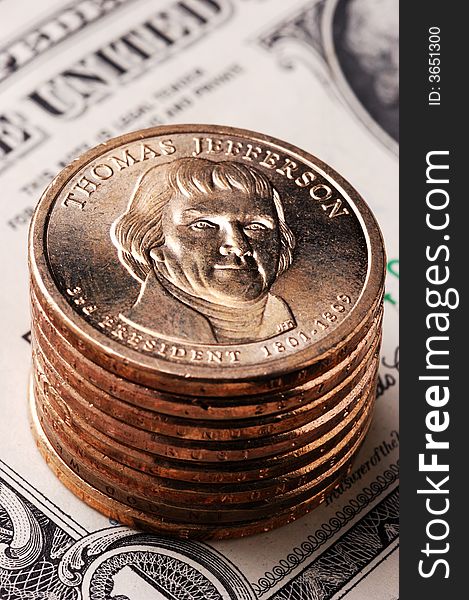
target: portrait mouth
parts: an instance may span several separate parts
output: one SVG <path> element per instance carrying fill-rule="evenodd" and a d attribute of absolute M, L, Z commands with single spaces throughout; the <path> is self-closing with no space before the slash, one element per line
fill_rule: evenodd
<path fill-rule="evenodd" d="M 215 264 L 214 269 L 218 270 L 233 271 L 258 271 L 257 267 L 253 266 L 245 265 L 216 265 Z"/>

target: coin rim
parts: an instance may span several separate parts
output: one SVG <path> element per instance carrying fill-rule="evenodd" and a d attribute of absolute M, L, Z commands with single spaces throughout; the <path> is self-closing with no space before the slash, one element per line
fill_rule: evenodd
<path fill-rule="evenodd" d="M 283 409 L 271 410 L 270 406 L 272 397 L 276 402 L 290 395 L 291 390 L 302 388 L 307 392 L 320 381 L 332 389 L 350 364 L 362 361 L 373 341 L 381 336 L 384 311 L 382 304 L 378 304 L 375 312 L 367 321 L 362 331 L 363 336 L 358 337 L 352 350 L 332 366 L 321 370 L 318 374 L 309 377 L 301 376 L 299 385 L 270 385 L 266 390 L 254 394 L 237 396 L 229 394 L 229 388 L 219 386 L 216 395 L 205 396 L 184 394 L 184 389 L 173 392 L 158 390 L 127 379 L 121 374 L 106 370 L 103 366 L 81 354 L 53 324 L 35 299 L 34 292 L 31 292 L 32 332 L 38 329 L 50 347 L 56 348 L 62 355 L 62 361 L 71 366 L 80 376 L 88 379 L 98 388 L 129 403 L 169 415 L 180 416 L 179 408 L 184 405 L 185 415 L 197 419 L 212 419 L 225 418 L 229 409 L 237 413 L 237 406 L 241 411 L 236 418 L 243 418 L 244 412 L 255 407 L 257 416 L 262 407 L 262 414 L 283 412 Z M 295 406 L 289 399 L 287 409 Z M 195 410 L 195 414 L 189 415 L 189 410 Z M 317 392 L 318 396 L 322 394 L 322 390 Z"/>
<path fill-rule="evenodd" d="M 62 423 L 61 427 L 67 429 L 66 440 L 73 437 L 84 441 L 105 456 L 132 469 L 146 473 L 150 476 L 159 477 L 166 480 L 178 480 L 202 485 L 207 483 L 216 487 L 227 486 L 234 484 L 244 486 L 252 482 L 266 481 L 280 477 L 292 477 L 296 474 L 305 474 L 311 466 L 319 461 L 325 451 L 330 452 L 351 432 L 361 418 L 361 414 L 365 409 L 359 410 L 355 417 L 341 427 L 334 426 L 330 431 L 331 435 L 323 434 L 323 444 L 312 449 L 313 442 L 309 445 L 308 452 L 294 452 L 278 457 L 271 457 L 266 460 L 255 459 L 234 462 L 230 461 L 228 471 L 225 463 L 203 463 L 192 460 L 162 457 L 146 450 L 136 448 L 117 441 L 94 427 L 89 427 L 82 415 L 74 415 L 72 420 L 62 419 L 56 409 L 55 404 L 43 398 L 40 390 L 35 392 L 37 402 L 47 405 L 48 410 L 56 420 Z M 362 393 L 367 395 L 364 405 L 368 402 L 373 406 L 375 401 L 374 393 L 376 385 L 377 365 L 372 383 Z"/>
<path fill-rule="evenodd" d="M 51 444 L 59 447 L 64 455 L 80 469 L 82 478 L 86 481 L 96 480 L 117 490 L 122 495 L 130 495 L 144 504 L 148 504 L 148 512 L 165 514 L 171 518 L 182 511 L 193 511 L 203 519 L 215 517 L 215 513 L 219 513 L 222 520 L 246 520 L 242 513 L 252 514 L 255 519 L 258 514 L 276 510 L 280 506 L 291 508 L 295 506 L 299 496 L 304 497 L 308 492 L 333 475 L 355 452 L 357 447 L 366 434 L 374 412 L 374 403 L 369 403 L 354 425 L 340 443 L 340 456 L 337 461 L 333 449 L 314 462 L 310 473 L 298 475 L 294 472 L 266 480 L 248 482 L 234 486 L 235 491 L 212 488 L 209 484 L 191 486 L 187 481 L 184 488 L 178 487 L 178 480 L 156 477 L 126 466 L 104 455 L 97 449 L 80 441 L 78 447 L 69 443 L 69 436 L 63 433 L 59 434 L 54 422 L 54 416 L 35 394 L 36 410 L 41 423 L 41 428 Z M 97 463 L 102 467 L 95 469 Z"/>
<path fill-rule="evenodd" d="M 294 397 L 295 389 L 289 390 L 289 406 L 280 411 L 258 411 L 259 405 L 264 400 L 256 399 L 252 405 L 244 405 L 246 415 L 238 419 L 232 417 L 229 412 L 217 419 L 192 418 L 186 414 L 168 414 L 129 402 L 98 387 L 90 380 L 80 374 L 59 355 L 55 354 L 49 342 L 37 323 L 32 327 L 33 365 L 43 371 L 53 384 L 57 383 L 81 397 L 85 403 L 92 404 L 103 413 L 140 429 L 173 437 L 191 440 L 233 441 L 274 434 L 293 429 L 314 417 L 319 410 L 323 412 L 336 403 L 338 393 L 343 396 L 358 384 L 375 357 L 379 354 L 381 339 L 379 332 L 370 341 L 363 355 L 353 369 L 344 368 L 324 391 L 309 397 L 303 386 L 299 387 L 297 403 Z M 239 435 L 221 434 L 221 430 L 235 430 Z M 211 431 L 211 436 L 202 436 L 199 431 Z M 116 405 L 119 409 L 119 416 L 113 413 Z M 276 404 L 270 396 L 267 400 L 269 404 Z M 175 413 L 179 401 L 175 400 Z M 263 428 L 270 428 L 269 432 L 264 432 Z M 183 411 L 187 414 L 187 405 Z"/>
<path fill-rule="evenodd" d="M 210 539 L 217 540 L 244 537 L 258 533 L 263 533 L 291 522 L 311 511 L 324 501 L 326 494 L 331 493 L 351 471 L 360 446 L 357 450 L 336 480 L 321 492 L 292 509 L 278 514 L 272 517 L 241 525 L 228 526 L 208 525 L 201 526 L 188 523 L 170 523 L 155 516 L 150 516 L 141 511 L 134 510 L 130 507 L 107 496 L 78 477 L 73 471 L 60 457 L 51 445 L 41 428 L 35 409 L 35 404 L 30 390 L 29 399 L 29 410 L 31 429 L 38 449 L 48 466 L 65 487 L 69 489 L 75 496 L 100 513 L 125 525 L 142 530 L 151 531 L 184 539 Z M 366 430 L 362 439 L 366 439 Z"/>

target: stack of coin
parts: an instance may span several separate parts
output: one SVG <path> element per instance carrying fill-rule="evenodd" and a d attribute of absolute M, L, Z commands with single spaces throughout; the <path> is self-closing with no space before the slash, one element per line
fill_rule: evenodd
<path fill-rule="evenodd" d="M 187 538 L 226 538 L 261 532 L 292 521 L 319 504 L 347 473 L 370 425 L 374 403 L 382 321 L 385 254 L 377 223 L 358 193 L 327 165 L 296 147 L 258 133 L 228 127 L 181 125 L 139 131 L 105 142 L 73 162 L 48 186 L 35 212 L 30 233 L 30 261 L 33 361 L 31 408 L 33 430 L 40 452 L 63 483 L 86 502 L 121 523 Z"/>

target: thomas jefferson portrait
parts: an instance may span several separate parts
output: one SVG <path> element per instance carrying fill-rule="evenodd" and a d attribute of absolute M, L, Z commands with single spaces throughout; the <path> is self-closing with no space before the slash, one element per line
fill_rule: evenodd
<path fill-rule="evenodd" d="M 119 316 L 123 321 L 147 333 L 195 343 L 223 344 L 256 341 L 270 338 L 297 326 L 292 313 L 284 300 L 270 291 L 274 282 L 292 263 L 295 238 L 286 222 L 280 196 L 264 173 L 249 165 L 230 160 L 216 162 L 199 158 L 182 158 L 148 169 L 140 178 L 125 212 L 116 219 L 111 228 L 111 237 L 123 265 L 141 285 L 140 293 L 130 310 Z"/>

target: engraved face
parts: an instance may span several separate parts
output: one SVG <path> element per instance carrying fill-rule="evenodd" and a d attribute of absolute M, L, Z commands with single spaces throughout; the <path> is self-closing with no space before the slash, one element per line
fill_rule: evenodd
<path fill-rule="evenodd" d="M 140 295 L 130 311 L 120 316 L 127 324 L 160 334 L 174 329 L 175 314 L 178 320 L 177 330 L 179 339 L 192 338 L 212 343 L 228 341 L 246 342 L 271 337 L 295 326 L 294 318 L 286 302 L 270 292 L 273 282 L 292 263 L 295 238 L 285 220 L 280 196 L 267 177 L 255 168 L 235 161 L 213 161 L 191 157 L 160 165 L 145 172 L 137 185 L 127 211 L 114 222 L 111 235 L 122 263 L 132 275 L 142 283 Z"/>
<path fill-rule="evenodd" d="M 165 207 L 162 220 L 162 227 L 164 234 L 164 244 L 153 249 L 150 254 L 155 261 L 155 268 L 170 281 L 185 291 L 211 302 L 225 302 L 232 307 L 259 298 L 270 288 L 276 277 L 280 252 L 280 236 L 277 212 L 272 198 L 262 198 L 237 190 L 218 190 L 208 195 L 192 196 L 188 198 L 181 193 L 174 195 Z"/>

